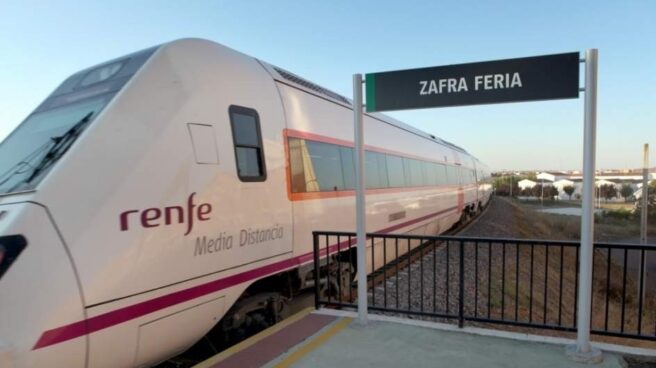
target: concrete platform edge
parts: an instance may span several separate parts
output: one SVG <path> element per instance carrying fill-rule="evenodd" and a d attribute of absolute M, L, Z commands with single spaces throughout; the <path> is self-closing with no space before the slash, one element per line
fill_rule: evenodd
<path fill-rule="evenodd" d="M 560 345 L 564 347 L 568 345 L 575 344 L 576 340 L 572 339 L 557 337 L 536 335 L 530 334 L 472 327 L 458 328 L 456 325 L 434 322 L 415 320 L 404 318 L 369 313 L 369 321 L 375 321 L 390 322 L 408 325 L 435 329 L 439 330 L 466 333 L 484 336 L 496 337 L 516 340 Z M 656 349 L 639 348 L 607 343 L 593 342 L 592 345 L 597 348 L 607 352 L 632 355 L 646 357 L 656 357 Z M 357 320 L 357 312 L 351 311 L 328 309 L 322 308 L 311 313 L 324 314 L 339 317 L 350 317 Z"/>
<path fill-rule="evenodd" d="M 287 368 L 322 345 L 336 334 L 343 330 L 352 322 L 352 318 L 346 317 L 339 317 L 338 319 L 325 326 L 314 334 L 309 336 L 303 341 L 291 349 L 285 352 L 273 360 L 267 363 L 263 368 Z"/>

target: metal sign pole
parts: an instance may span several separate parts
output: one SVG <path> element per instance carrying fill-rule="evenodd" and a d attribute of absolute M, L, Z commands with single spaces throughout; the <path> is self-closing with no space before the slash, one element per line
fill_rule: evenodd
<path fill-rule="evenodd" d="M 643 179 L 642 183 L 641 212 L 641 244 L 647 244 L 647 231 L 648 197 L 649 193 L 648 184 L 648 179 L 649 175 L 648 171 L 649 161 L 649 145 L 645 142 L 643 152 Z"/>
<path fill-rule="evenodd" d="M 362 82 L 362 74 L 353 74 L 353 100 L 354 122 L 355 163 L 356 191 L 356 226 L 357 248 L 357 266 L 358 310 L 358 322 L 363 325 L 367 323 L 367 282 L 366 277 L 367 273 L 366 266 L 366 242 L 365 201 L 364 150 L 363 109 Z"/>
<path fill-rule="evenodd" d="M 592 290 L 592 276 L 594 229 L 594 202 L 595 180 L 596 133 L 598 49 L 587 49 L 585 60 L 585 83 L 584 142 L 582 204 L 580 257 L 580 268 L 577 320 L 577 346 L 568 347 L 568 353 L 574 360 L 595 363 L 602 361 L 602 355 L 600 350 L 591 348 L 590 339 L 591 304 Z"/>
<path fill-rule="evenodd" d="M 642 183 L 641 214 L 641 220 L 640 243 L 646 246 L 647 242 L 647 224 L 649 187 L 648 189 L 649 174 L 648 170 L 649 164 L 649 144 L 645 143 L 643 150 L 643 179 Z M 642 266 L 642 274 L 643 280 L 648 280 L 648 257 L 644 258 Z M 642 294 L 643 301 L 645 299 L 647 288 L 644 288 Z M 638 283 L 638 288 L 640 287 Z"/>

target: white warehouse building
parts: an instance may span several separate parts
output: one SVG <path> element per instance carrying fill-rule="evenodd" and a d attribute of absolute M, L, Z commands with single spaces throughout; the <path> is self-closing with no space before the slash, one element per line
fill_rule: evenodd
<path fill-rule="evenodd" d="M 580 198 L 582 191 L 582 175 L 570 175 L 560 172 L 540 172 L 536 174 L 537 181 L 526 179 L 519 181 L 517 184 L 520 190 L 531 188 L 539 184 L 546 186 L 552 186 L 558 189 L 558 199 L 567 201 L 570 197 L 563 189 L 569 185 L 575 188 L 570 199 L 575 199 Z M 603 185 L 613 185 L 617 190 L 617 197 L 611 201 L 622 201 L 627 200 L 621 196 L 620 190 L 624 184 L 630 185 L 634 191 L 632 197 L 639 198 L 641 194 L 642 179 L 642 175 L 627 175 L 613 174 L 611 175 L 597 174 L 595 184 L 597 188 Z M 649 182 L 656 179 L 656 173 L 649 173 Z"/>

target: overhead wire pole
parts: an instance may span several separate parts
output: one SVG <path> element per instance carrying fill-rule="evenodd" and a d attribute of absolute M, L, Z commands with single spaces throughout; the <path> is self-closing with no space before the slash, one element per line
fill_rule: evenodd
<path fill-rule="evenodd" d="M 648 203 L 648 197 L 649 193 L 648 182 L 649 172 L 648 174 L 649 158 L 649 145 L 645 142 L 643 150 L 643 178 L 642 182 L 641 213 L 641 244 L 647 244 L 647 225 Z"/>
<path fill-rule="evenodd" d="M 598 49 L 587 49 L 585 59 L 585 83 L 584 122 L 584 141 L 582 199 L 582 207 L 580 257 L 580 267 L 577 319 L 577 342 L 575 346 L 568 347 L 568 354 L 575 360 L 590 363 L 597 363 L 602 361 L 601 351 L 592 347 L 590 341 L 592 282 L 593 249 L 594 235 L 594 200 L 595 178 L 596 134 Z"/>
<path fill-rule="evenodd" d="M 357 249 L 357 284 L 358 306 L 358 322 L 361 324 L 367 324 L 367 300 L 366 237 L 365 196 L 364 153 L 363 105 L 362 81 L 362 74 L 353 74 L 353 100 L 354 122 L 354 132 L 356 175 L 356 227 Z"/>

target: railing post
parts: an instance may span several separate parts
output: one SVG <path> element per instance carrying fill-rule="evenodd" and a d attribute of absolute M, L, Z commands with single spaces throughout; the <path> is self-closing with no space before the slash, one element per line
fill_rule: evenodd
<path fill-rule="evenodd" d="M 459 305 L 458 324 L 459 328 L 464 328 L 464 258 L 465 260 L 464 253 L 464 244 L 463 240 L 460 240 L 459 245 Z"/>
<path fill-rule="evenodd" d="M 319 301 L 320 285 L 320 268 L 319 245 L 319 235 L 317 232 L 313 232 L 314 268 L 314 278 L 315 282 L 314 287 L 314 291 L 315 309 L 319 309 L 320 305 L 319 306 L 320 299 Z"/>

